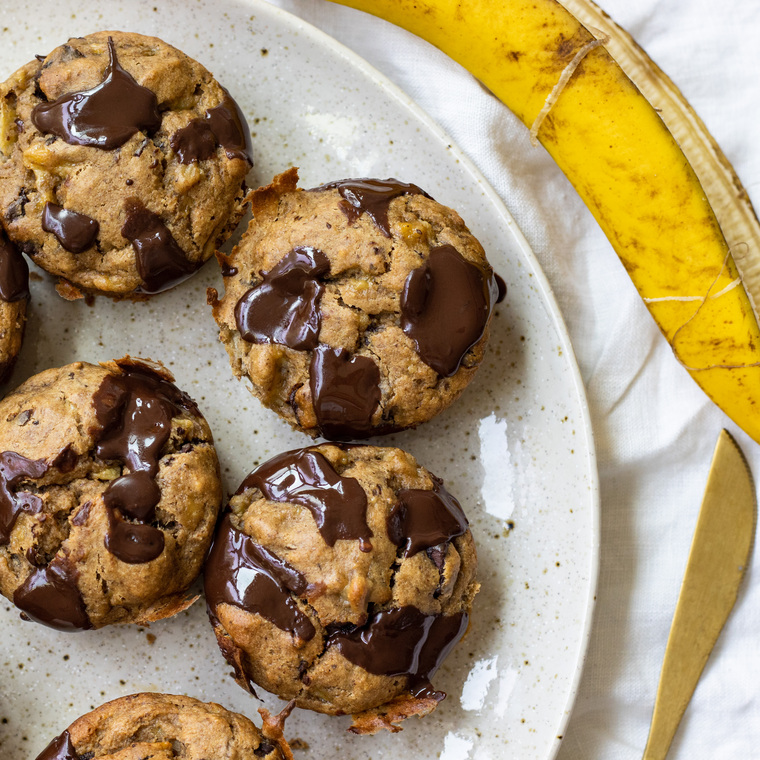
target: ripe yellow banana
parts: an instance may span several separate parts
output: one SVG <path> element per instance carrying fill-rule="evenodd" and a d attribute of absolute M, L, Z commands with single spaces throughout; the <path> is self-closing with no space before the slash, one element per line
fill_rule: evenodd
<path fill-rule="evenodd" d="M 678 359 L 711 399 L 756 441 L 760 442 L 760 331 L 755 306 L 760 306 L 760 226 L 748 199 L 729 164 L 683 96 L 634 41 L 588 0 L 459 0 L 331 0 L 378 15 L 428 40 L 468 69 L 526 124 L 563 170 L 599 222 Z"/>

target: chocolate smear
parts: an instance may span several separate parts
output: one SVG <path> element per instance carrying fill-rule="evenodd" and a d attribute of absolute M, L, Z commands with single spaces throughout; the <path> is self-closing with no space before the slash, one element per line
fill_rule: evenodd
<path fill-rule="evenodd" d="M 231 604 L 249 612 L 259 614 L 282 630 L 293 634 L 303 641 L 311 640 L 316 632 L 310 620 L 299 607 L 290 593 L 303 594 L 307 585 L 303 576 L 281 559 L 233 526 L 230 515 L 226 513 L 216 534 L 204 571 L 204 584 L 208 613 L 212 622 L 218 622 L 217 611 L 220 604 Z"/>
<path fill-rule="evenodd" d="M 372 550 L 370 540 L 373 535 L 366 521 L 367 497 L 357 479 L 339 475 L 327 459 L 320 452 L 308 449 L 301 449 L 283 453 L 271 459 L 249 474 L 240 486 L 239 493 L 248 488 L 258 488 L 269 501 L 293 503 L 307 508 L 312 514 L 322 537 L 329 546 L 334 546 L 338 539 L 359 540 L 361 550 L 366 552 Z"/>
<path fill-rule="evenodd" d="M 373 220 L 385 237 L 391 237 L 388 216 L 388 209 L 392 200 L 403 195 L 420 194 L 429 198 L 431 197 L 416 185 L 404 183 L 392 178 L 384 180 L 365 178 L 339 180 L 314 189 L 315 191 L 337 189 L 342 198 L 340 206 L 348 220 L 349 224 L 353 224 L 363 213 L 367 213 Z"/>
<path fill-rule="evenodd" d="M 74 747 L 68 729 L 51 742 L 35 760 L 81 760 Z"/>
<path fill-rule="evenodd" d="M 53 102 L 40 103 L 33 109 L 31 117 L 33 123 L 41 132 L 56 135 L 69 144 L 90 146 L 106 150 L 113 150 L 124 144 L 135 134 L 141 131 L 149 134 L 159 129 L 161 121 L 156 95 L 150 90 L 138 84 L 134 78 L 120 66 L 112 39 L 108 37 L 109 61 L 100 84 L 89 90 L 65 94 Z"/>
<path fill-rule="evenodd" d="M 318 345 L 321 322 L 320 302 L 325 287 L 317 279 L 329 272 L 330 263 L 323 251 L 310 247 L 296 247 L 280 260 L 277 265 L 264 275 L 261 283 L 247 291 L 236 304 L 235 316 L 238 329 L 243 339 L 255 343 L 278 343 L 297 350 L 313 350 Z"/>
<path fill-rule="evenodd" d="M 368 437 L 377 431 L 372 424 L 372 417 L 381 399 L 379 367 L 371 358 L 363 356 L 351 356 L 345 349 L 336 349 L 320 344 L 313 352 L 310 364 L 310 383 L 312 400 L 320 431 L 327 438 L 342 440 Z"/>
<path fill-rule="evenodd" d="M 387 610 L 374 614 L 364 625 L 347 630 L 335 630 L 328 636 L 327 647 L 336 647 L 345 658 L 367 671 L 376 675 L 408 677 L 410 690 L 414 696 L 432 696 L 440 700 L 444 698 L 445 694 L 433 691 L 429 681 L 455 645 L 465 633 L 469 617 L 465 612 L 452 615 L 426 615 L 412 605 Z"/>
<path fill-rule="evenodd" d="M 440 480 L 433 479 L 433 490 L 413 489 L 401 489 L 398 493 L 398 501 L 389 514 L 387 520 L 388 536 L 395 545 L 404 548 L 404 557 L 410 557 L 422 550 L 449 543 L 452 539 L 465 533 L 468 527 L 468 522 L 458 502 L 444 487 Z"/>
<path fill-rule="evenodd" d="M 75 572 L 66 560 L 56 556 L 47 567 L 34 570 L 22 585 L 15 590 L 13 597 L 14 604 L 24 612 L 29 618 L 47 626 L 64 631 L 85 630 L 92 627 L 81 595 L 77 586 Z"/>
<path fill-rule="evenodd" d="M 25 259 L 16 246 L 10 242 L 4 233 L 0 230 L 0 299 L 6 302 L 12 302 L 29 298 L 29 270 Z"/>
<path fill-rule="evenodd" d="M 12 530 L 20 512 L 37 513 L 42 509 L 42 500 L 35 494 L 24 491 L 15 492 L 15 487 L 27 479 L 35 479 L 41 477 L 48 471 L 49 467 L 45 459 L 31 460 L 13 451 L 0 452 L 0 545 L 4 545 L 9 543 Z"/>
<path fill-rule="evenodd" d="M 401 328 L 414 342 L 420 358 L 441 376 L 448 377 L 455 373 L 467 351 L 479 341 L 486 329 L 498 292 L 495 278 L 468 261 L 452 246 L 447 244 L 430 250 L 428 261 L 408 275 L 401 298 Z"/>
<path fill-rule="evenodd" d="M 144 365 L 124 363 L 120 374 L 108 374 L 92 398 L 100 428 L 96 433 L 96 455 L 103 460 L 116 460 L 127 466 L 130 472 L 112 481 L 104 493 L 104 502 L 108 513 L 109 529 L 105 539 L 106 548 L 122 561 L 132 564 L 148 562 L 160 555 L 164 547 L 163 531 L 147 524 L 155 519 L 155 507 L 162 496 L 155 479 L 162 450 L 170 437 L 172 419 L 186 412 L 194 413 L 198 410 L 190 398 L 162 376 Z M 123 517 L 128 517 L 137 523 L 127 522 Z"/>
<path fill-rule="evenodd" d="M 47 202 L 43 210 L 42 219 L 42 227 L 44 231 L 54 234 L 64 248 L 73 253 L 80 253 L 93 246 L 99 231 L 99 223 L 87 215 L 65 209 L 59 205 Z"/>
<path fill-rule="evenodd" d="M 138 272 L 143 282 L 138 290 L 143 293 L 150 294 L 158 293 L 173 287 L 189 277 L 198 269 L 198 265 L 188 260 L 185 254 L 159 216 L 148 209 L 137 198 L 130 198 L 125 203 L 126 218 L 120 233 L 132 243 L 136 255 Z"/>
<path fill-rule="evenodd" d="M 246 121 L 237 103 L 225 89 L 225 97 L 220 105 L 206 111 L 205 117 L 192 120 L 189 124 L 172 135 L 170 142 L 171 147 L 178 155 L 181 163 L 188 164 L 192 162 L 208 159 L 215 151 L 217 146 L 221 146 L 229 159 L 240 159 L 253 166 L 251 137 Z"/>

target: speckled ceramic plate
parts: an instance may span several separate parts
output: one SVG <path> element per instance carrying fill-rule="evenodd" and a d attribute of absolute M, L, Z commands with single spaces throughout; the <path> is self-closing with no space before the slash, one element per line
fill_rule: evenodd
<path fill-rule="evenodd" d="M 104 29 L 123 29 L 158 35 L 204 63 L 235 96 L 249 119 L 257 161 L 248 184 L 264 184 L 289 165 L 299 165 L 304 187 L 348 176 L 392 176 L 422 185 L 439 201 L 458 209 L 509 286 L 507 301 L 497 308 L 489 354 L 477 378 L 454 407 L 419 429 L 384 440 L 410 450 L 425 466 L 440 475 L 467 510 L 479 550 L 482 590 L 476 601 L 470 632 L 433 680 L 449 696 L 430 717 L 409 720 L 401 734 L 359 738 L 346 732 L 349 720 L 296 711 L 287 723 L 287 736 L 302 739 L 296 759 L 418 758 L 547 760 L 555 755 L 574 695 L 586 647 L 596 579 L 598 540 L 598 495 L 594 453 L 584 393 L 565 329 L 539 266 L 500 200 L 466 159 L 409 99 L 353 54 L 303 22 L 264 3 L 247 0 L 203 0 L 147 3 L 130 0 L 36 0 L 32 11 L 25 2 L 0 5 L 0 76 L 7 76 L 37 53 L 46 53 L 69 37 Z M 72 720 L 108 699 L 143 690 L 185 694 L 219 703 L 254 717 L 259 703 L 231 681 L 200 602 L 176 618 L 146 628 L 128 627 L 67 635 L 23 620 L 6 600 L 0 602 L 0 757 L 30 760 Z M 206 286 L 221 284 L 218 270 L 212 262 L 191 281 L 146 303 L 68 303 L 58 298 L 47 275 L 32 282 L 33 308 L 23 353 L 12 382 L 16 384 L 35 372 L 77 360 L 101 361 L 128 353 L 162 360 L 200 404 L 215 433 L 228 491 L 256 464 L 281 451 L 309 443 L 260 406 L 232 376 L 205 299 Z M 265 694 L 265 706 L 274 711 L 283 703 Z"/>

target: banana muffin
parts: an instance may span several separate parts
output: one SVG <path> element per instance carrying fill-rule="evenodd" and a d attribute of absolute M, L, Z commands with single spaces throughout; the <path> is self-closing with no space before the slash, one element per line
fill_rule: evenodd
<path fill-rule="evenodd" d="M 240 242 L 229 256 L 219 255 L 224 277 L 224 297 L 211 288 L 208 297 L 235 375 L 250 379 L 252 393 L 298 430 L 336 440 L 364 438 L 417 426 L 452 404 L 470 381 L 483 358 L 492 310 L 499 297 L 499 287 L 482 247 L 455 211 L 434 201 L 419 187 L 394 180 L 342 180 L 307 191 L 297 189 L 298 171 L 292 168 L 252 194 L 253 218 Z"/>
<path fill-rule="evenodd" d="M 473 539 L 461 507 L 437 479 L 401 449 L 363 445 L 323 444 L 278 455 L 250 473 L 233 496 L 219 526 L 204 572 L 207 609 L 222 653 L 233 667 L 238 684 L 251 691 L 254 683 L 304 708 L 330 714 L 353 714 L 355 733 L 374 733 L 382 729 L 399 730 L 397 724 L 409 715 L 426 715 L 446 696 L 432 687 L 429 680 L 467 629 L 471 604 L 479 586 L 476 580 L 477 558 Z"/>
<path fill-rule="evenodd" d="M 156 37 L 113 31 L 73 39 L 17 70 L 0 88 L 0 211 L 7 234 L 38 265 L 60 278 L 59 293 L 70 298 L 100 293 L 118 297 L 140 297 L 163 291 L 193 274 L 231 234 L 246 208 L 245 177 L 252 164 L 250 133 L 235 101 L 202 65 Z"/>
<path fill-rule="evenodd" d="M 101 366 L 80 362 L 36 374 L 0 401 L 0 591 L 22 611 L 22 616 L 65 631 L 98 628 L 113 623 L 148 623 L 174 614 L 192 604 L 185 591 L 197 576 L 211 540 L 221 500 L 219 467 L 210 429 L 193 401 L 173 384 L 171 375 L 158 365 L 127 357 Z"/>
<path fill-rule="evenodd" d="M 282 735 L 282 720 L 272 719 L 265 710 L 261 710 L 265 726 L 260 730 L 245 716 L 229 711 L 215 703 L 203 703 L 193 698 L 156 693 L 140 693 L 113 700 L 76 720 L 38 756 L 37 760 L 251 760 L 292 760 L 292 754 Z"/>

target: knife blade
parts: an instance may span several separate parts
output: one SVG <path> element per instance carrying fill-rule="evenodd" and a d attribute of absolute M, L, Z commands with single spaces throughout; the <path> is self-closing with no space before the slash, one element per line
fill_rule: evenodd
<path fill-rule="evenodd" d="M 757 517 L 757 505 L 754 484 L 750 470 L 738 445 L 727 431 L 723 430 L 718 438 L 677 604 L 666 648 L 648 740 L 642 760 L 664 760 L 711 651 L 736 600 L 740 584 L 751 556 Z"/>

